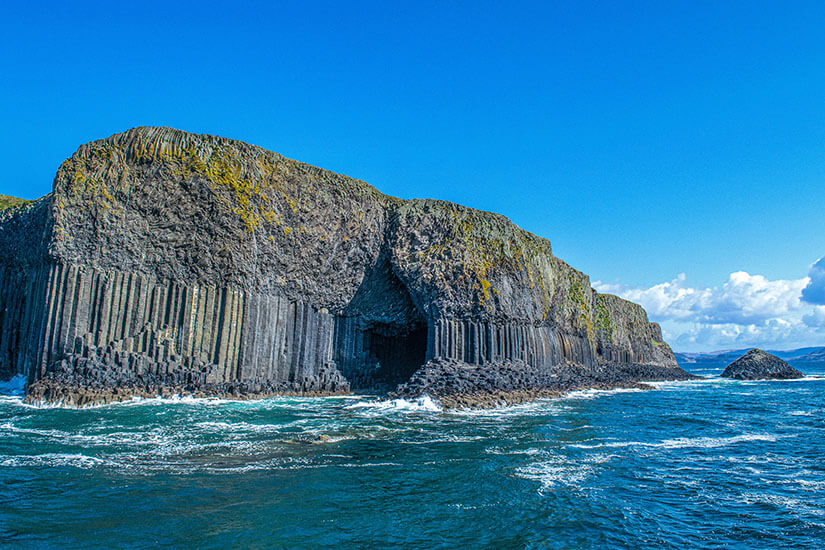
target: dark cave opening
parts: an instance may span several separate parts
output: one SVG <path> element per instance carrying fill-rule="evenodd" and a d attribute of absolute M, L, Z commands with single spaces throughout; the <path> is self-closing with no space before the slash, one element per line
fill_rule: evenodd
<path fill-rule="evenodd" d="M 336 318 L 335 351 L 335 360 L 338 367 L 354 391 L 382 392 L 393 391 L 400 384 L 409 380 L 413 373 L 426 362 L 428 333 L 426 320 L 414 303 L 410 292 L 394 272 L 388 255 L 382 254 L 368 271 L 353 298 L 340 317 Z"/>
<path fill-rule="evenodd" d="M 427 337 L 427 327 L 422 323 L 418 323 L 410 329 L 400 329 L 391 325 L 376 324 L 365 334 L 370 355 L 375 359 L 373 375 L 375 388 L 391 390 L 401 383 L 406 382 L 419 367 L 425 363 L 426 359 Z"/>

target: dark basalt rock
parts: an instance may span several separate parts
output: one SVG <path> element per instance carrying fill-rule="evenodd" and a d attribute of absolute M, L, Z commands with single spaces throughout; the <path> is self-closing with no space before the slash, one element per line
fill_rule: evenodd
<path fill-rule="evenodd" d="M 404 392 L 429 391 L 438 396 L 557 391 L 579 386 L 624 383 L 663 376 L 685 378 L 659 328 L 637 304 L 593 291 L 588 277 L 554 256 L 549 242 L 517 227 L 503 216 L 437 200 L 401 200 L 382 194 L 366 183 L 285 158 L 247 143 L 164 128 L 138 128 L 84 145 L 59 167 L 51 195 L 0 213 L 0 379 L 25 374 L 29 401 L 100 402 L 128 395 L 179 392 L 210 395 L 330 394 L 351 390 L 388 392 L 409 381 Z"/>
<path fill-rule="evenodd" d="M 721 375 L 723 377 L 744 380 L 775 379 L 795 379 L 804 377 L 804 374 L 780 358 L 759 349 L 753 349 L 727 366 Z"/>
<path fill-rule="evenodd" d="M 400 385 L 390 397 L 415 398 L 427 395 L 436 399 L 446 408 L 483 408 L 516 404 L 538 398 L 556 397 L 570 391 L 584 389 L 651 388 L 642 381 L 687 380 L 699 378 L 677 367 L 632 363 L 611 363 L 592 366 L 586 366 L 567 361 L 559 364 L 536 368 L 524 362 L 514 361 L 500 362 L 478 366 L 452 360 L 436 359 L 430 361 L 415 372 L 409 381 Z"/>

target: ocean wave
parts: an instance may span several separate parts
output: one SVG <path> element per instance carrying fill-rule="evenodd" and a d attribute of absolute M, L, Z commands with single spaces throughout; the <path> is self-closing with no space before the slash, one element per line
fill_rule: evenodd
<path fill-rule="evenodd" d="M 371 468 L 376 467 L 399 466 L 403 466 L 403 464 L 395 462 L 377 462 L 375 463 L 350 463 L 338 464 L 337 467 L 350 468 Z"/>
<path fill-rule="evenodd" d="M 512 449 L 496 446 L 485 449 L 485 452 L 489 454 L 510 456 L 523 455 L 531 456 L 543 454 L 547 454 L 547 451 L 540 449 L 533 448 L 523 449 Z"/>
<path fill-rule="evenodd" d="M 80 406 L 62 401 L 52 402 L 22 403 L 22 392 L 19 396 L 5 397 L 25 406 L 36 409 L 74 409 L 78 410 L 141 406 L 163 406 L 172 404 L 195 405 L 207 405 L 211 406 L 228 405 L 256 408 L 276 408 L 280 407 L 292 409 L 313 407 L 319 403 L 327 400 L 336 401 L 343 400 L 362 399 L 366 396 L 343 395 L 314 397 L 292 396 L 276 396 L 257 399 L 240 399 L 212 397 L 196 397 L 189 395 L 156 396 L 152 397 L 134 396 L 124 400 L 107 403 L 93 403 Z"/>
<path fill-rule="evenodd" d="M 708 385 L 724 385 L 739 382 L 735 380 L 727 378 L 723 378 L 717 375 L 705 375 L 704 378 L 689 380 L 655 381 L 642 381 L 642 383 L 649 385 L 657 389 L 680 389 L 694 387 L 702 387 Z"/>
<path fill-rule="evenodd" d="M 57 430 L 49 429 L 51 430 L 41 430 L 33 428 L 24 428 L 16 426 L 9 422 L 0 424 L 0 435 L 23 434 L 36 435 L 46 437 L 59 438 L 63 438 L 71 434 Z"/>
<path fill-rule="evenodd" d="M 637 393 L 647 391 L 640 388 L 615 388 L 613 389 L 596 389 L 574 390 L 556 399 L 573 399 L 577 400 L 586 399 L 594 399 L 603 396 L 626 393 Z"/>
<path fill-rule="evenodd" d="M 10 423 L 0 424 L 0 434 L 7 434 L 11 437 L 15 434 L 34 436 L 54 440 L 60 443 L 70 445 L 78 445 L 84 447 L 117 446 L 125 445 L 130 446 L 145 446 L 155 448 L 161 448 L 174 442 L 176 438 L 183 438 L 187 436 L 179 432 L 158 428 L 149 429 L 145 426 L 138 430 L 126 432 L 122 431 L 105 433 L 72 433 L 55 429 L 41 429 L 16 426 Z"/>
<path fill-rule="evenodd" d="M 360 409 L 376 411 L 411 412 L 441 412 L 444 410 L 437 401 L 427 395 L 422 396 L 412 400 L 402 399 L 381 400 L 373 401 L 362 401 L 346 406 L 345 409 L 356 410 Z"/>
<path fill-rule="evenodd" d="M 276 433 L 284 432 L 283 430 L 295 424 L 291 422 L 282 424 L 253 424 L 245 422 L 204 421 L 194 424 L 194 426 L 210 432 L 226 433 L 239 432 Z"/>
<path fill-rule="evenodd" d="M 464 436 L 448 435 L 448 436 L 423 440 L 409 440 L 401 441 L 402 444 L 413 445 L 426 445 L 434 443 L 466 443 L 485 439 L 485 436 Z"/>
<path fill-rule="evenodd" d="M 504 405 L 490 408 L 476 409 L 455 409 L 447 411 L 448 415 L 459 417 L 472 417 L 498 419 L 496 418 L 531 416 L 539 414 L 556 414 L 563 411 L 567 408 L 563 397 L 559 398 L 543 397 L 526 402 L 510 405 Z"/>
<path fill-rule="evenodd" d="M 560 485 L 572 485 L 577 486 L 594 472 L 592 466 L 543 462 L 533 464 L 519 468 L 516 471 L 519 476 L 528 479 L 534 480 L 540 482 L 542 489 L 548 489 Z"/>
<path fill-rule="evenodd" d="M 0 395 L 0 404 L 16 405 L 18 406 L 23 404 L 23 398 L 24 397 L 20 396 Z"/>
<path fill-rule="evenodd" d="M 801 378 L 782 380 L 766 380 L 769 382 L 799 382 L 820 381 L 825 380 L 825 375 L 807 375 Z"/>
<path fill-rule="evenodd" d="M 24 406 L 35 409 L 56 409 L 77 410 L 100 409 L 150 405 L 189 404 L 231 402 L 231 400 L 227 400 L 216 398 L 198 398 L 190 396 L 185 396 L 178 395 L 174 396 L 164 397 L 159 396 L 153 397 L 132 396 L 127 400 L 104 403 L 92 403 L 79 406 L 73 403 L 68 403 L 62 400 L 58 401 L 38 401 L 34 403 L 19 403 Z"/>
<path fill-rule="evenodd" d="M 607 463 L 617 456 L 612 454 L 594 454 L 577 461 L 571 461 L 566 457 L 552 454 L 549 459 L 534 462 L 516 469 L 516 474 L 523 478 L 537 481 L 541 484 L 539 492 L 559 486 L 571 486 L 575 488 L 580 488 L 583 481 L 592 476 L 597 466 Z M 542 451 L 535 454 L 544 454 Z"/>
<path fill-rule="evenodd" d="M 37 455 L 0 455 L 0 467 L 24 467 L 41 466 L 54 467 L 67 466 L 81 468 L 91 468 L 97 466 L 109 464 L 113 464 L 112 462 L 101 458 L 75 453 L 48 453 Z"/>
<path fill-rule="evenodd" d="M 744 494 L 739 498 L 739 502 L 750 504 L 770 505 L 776 508 L 789 510 L 794 513 L 804 513 L 825 518 L 825 509 L 812 505 L 806 501 L 782 495 L 750 492 Z"/>
<path fill-rule="evenodd" d="M 637 441 L 597 443 L 592 445 L 582 444 L 578 444 L 570 445 L 570 447 L 584 449 L 617 448 L 636 447 L 674 449 L 697 448 L 717 448 L 750 441 L 758 441 L 775 442 L 780 436 L 769 434 L 745 434 L 724 438 L 704 437 L 667 439 L 659 442 L 643 442 Z"/>
<path fill-rule="evenodd" d="M 822 409 L 814 409 L 805 411 L 803 410 L 799 410 L 789 411 L 787 414 L 790 416 L 801 416 L 810 417 L 822 412 Z"/>
<path fill-rule="evenodd" d="M 800 479 L 799 478 L 792 480 L 805 490 L 820 492 L 825 491 L 825 480 L 816 480 Z"/>

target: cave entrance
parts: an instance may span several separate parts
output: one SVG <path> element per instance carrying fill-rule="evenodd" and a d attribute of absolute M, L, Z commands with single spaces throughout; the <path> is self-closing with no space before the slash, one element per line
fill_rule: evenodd
<path fill-rule="evenodd" d="M 425 319 L 415 304 L 409 291 L 392 269 L 388 254 L 381 254 L 374 265 L 368 271 L 350 303 L 336 320 L 335 359 L 337 365 L 354 391 L 385 392 L 394 390 L 397 385 L 407 381 L 417 369 L 426 362 L 428 329 Z"/>
<path fill-rule="evenodd" d="M 365 342 L 368 347 L 368 354 L 374 362 L 372 366 L 373 388 L 382 391 L 391 391 L 399 384 L 406 382 L 419 367 L 425 363 L 426 359 L 427 337 L 427 329 L 425 324 L 417 323 L 411 327 L 399 327 L 387 324 L 376 323 L 365 332 Z"/>

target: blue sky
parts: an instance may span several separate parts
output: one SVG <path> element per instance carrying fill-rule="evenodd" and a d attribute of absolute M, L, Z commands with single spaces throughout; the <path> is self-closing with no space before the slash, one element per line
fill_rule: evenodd
<path fill-rule="evenodd" d="M 402 197 L 435 197 L 505 214 L 521 226 L 550 239 L 558 256 L 590 275 L 597 287 L 638 299 L 664 327 L 675 349 L 825 344 L 825 306 L 801 299 L 810 268 L 825 252 L 825 2 L 669 2 L 585 3 L 416 2 L 174 3 L 149 1 L 136 4 L 47 3 L 0 7 L 0 112 L 2 116 L 0 193 L 32 198 L 49 192 L 56 167 L 82 143 L 140 125 L 163 125 L 241 139 L 295 158 L 368 181 L 386 193 Z"/>

